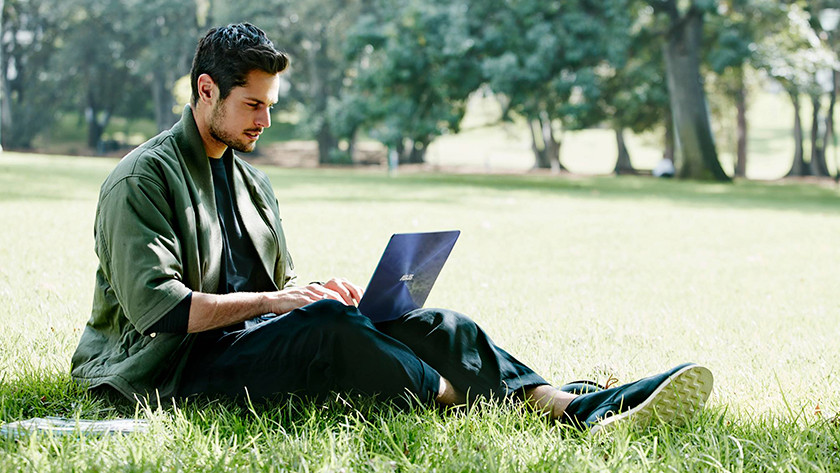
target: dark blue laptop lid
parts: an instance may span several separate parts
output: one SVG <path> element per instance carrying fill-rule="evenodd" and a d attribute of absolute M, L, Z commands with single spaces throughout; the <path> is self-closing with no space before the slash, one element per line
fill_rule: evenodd
<path fill-rule="evenodd" d="M 395 319 L 413 310 L 423 306 L 461 231 L 452 231 L 417 233 L 393 234 L 376 268 L 359 305 L 359 311 L 375 322 L 381 322 Z"/>

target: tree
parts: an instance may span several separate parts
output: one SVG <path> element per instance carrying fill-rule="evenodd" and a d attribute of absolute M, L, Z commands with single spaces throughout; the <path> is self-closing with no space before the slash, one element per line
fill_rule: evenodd
<path fill-rule="evenodd" d="M 140 77 L 150 90 L 155 120 L 158 130 L 162 131 L 171 127 L 179 117 L 180 111 L 175 111 L 176 106 L 184 104 L 176 104 L 173 94 L 173 86 L 179 78 L 189 73 L 196 42 L 200 34 L 198 30 L 197 7 L 190 2 L 172 2 L 168 0 L 145 0 L 132 5 L 133 14 L 126 19 L 128 28 L 144 32 L 144 43 L 136 60 Z"/>
<path fill-rule="evenodd" d="M 753 62 L 756 39 L 764 35 L 771 34 L 784 20 L 784 11 L 776 0 L 721 0 L 715 13 L 706 24 L 706 33 L 709 45 L 706 49 L 705 62 L 717 77 L 716 85 L 735 106 L 737 134 L 736 155 L 734 170 L 734 177 L 745 177 L 747 160 L 747 101 L 746 68 Z"/>
<path fill-rule="evenodd" d="M 730 180 L 720 164 L 711 130 L 704 88 L 700 71 L 700 58 L 703 29 L 704 15 L 715 6 L 715 0 L 693 0 L 685 2 L 674 0 L 648 0 L 655 11 L 667 19 L 667 30 L 664 49 L 667 81 L 670 95 L 670 106 L 675 128 L 675 139 L 677 176 L 684 178 Z"/>
<path fill-rule="evenodd" d="M 629 129 L 636 133 L 641 133 L 664 123 L 667 125 L 668 93 L 665 81 L 663 56 L 655 30 L 649 27 L 649 19 L 645 16 L 642 2 L 633 2 L 631 6 L 630 17 L 635 19 L 633 25 L 629 25 L 630 33 L 626 36 L 620 35 L 614 39 L 626 45 L 626 48 L 615 48 L 620 52 L 609 64 L 614 72 L 602 82 L 602 93 L 599 107 L 605 114 L 615 133 L 618 153 L 614 170 L 616 174 L 633 174 L 637 172 L 632 164 L 629 152 L 624 141 L 624 130 Z"/>
<path fill-rule="evenodd" d="M 482 81 L 473 39 L 467 35 L 465 11 L 459 3 L 411 0 L 407 2 L 385 0 L 378 5 L 377 13 L 364 16 L 355 29 L 350 42 L 351 55 L 358 65 L 355 87 L 348 89 L 344 99 L 346 103 L 351 96 L 365 101 L 368 114 L 365 125 L 371 128 L 370 134 L 398 153 L 400 163 L 422 163 L 430 143 L 440 134 L 457 131 L 466 109 L 466 102 L 471 92 L 478 88 Z"/>
<path fill-rule="evenodd" d="M 765 35 L 757 45 L 756 55 L 754 60 L 756 65 L 781 84 L 789 96 L 794 108 L 793 126 L 794 154 L 788 176 L 800 176 L 813 174 L 811 168 L 805 160 L 803 143 L 804 137 L 801 115 L 801 94 L 812 96 L 821 94 L 822 86 L 816 81 L 817 71 L 832 69 L 835 60 L 834 55 L 823 47 L 808 23 L 809 15 L 797 3 L 784 7 L 786 21 L 772 34 Z"/>
<path fill-rule="evenodd" d="M 67 111 L 78 112 L 87 126 L 87 145 L 96 150 L 112 117 L 116 115 L 132 118 L 154 116 L 159 129 L 166 129 L 174 123 L 172 88 L 177 78 L 187 72 L 196 37 L 195 6 L 158 0 L 126 0 L 119 2 L 108 0 L 10 0 L 4 4 L 4 31 L 14 33 L 4 35 L 3 80 L 4 98 L 4 143 L 12 147 L 28 147 L 36 134 L 49 128 L 58 113 Z"/>
<path fill-rule="evenodd" d="M 24 149 L 31 147 L 34 137 L 39 133 L 48 129 L 56 119 L 56 110 L 63 97 L 60 78 L 54 71 L 58 53 L 57 34 L 60 6 L 56 0 L 6 0 L 3 5 L 2 22 L 2 73 L 0 78 L 2 90 L 2 147 Z"/>
<path fill-rule="evenodd" d="M 76 106 L 80 108 L 88 128 L 87 146 L 96 149 L 109 122 L 119 107 L 128 102 L 127 98 L 136 93 L 149 94 L 144 87 L 137 87 L 136 75 L 140 72 L 137 60 L 145 40 L 136 28 L 127 27 L 127 19 L 132 17 L 132 5 L 126 2 L 114 2 L 107 0 L 75 0 L 66 4 L 67 12 L 62 29 L 63 42 L 60 66 L 64 76 L 71 79 L 67 84 L 78 99 Z"/>
<path fill-rule="evenodd" d="M 509 118 L 517 115 L 525 118 L 530 127 L 537 167 L 559 171 L 563 169 L 559 159 L 560 147 L 559 133 L 565 129 L 579 129 L 594 125 L 603 120 L 603 113 L 598 107 L 605 75 L 609 75 L 609 58 L 627 30 L 626 0 L 614 0 L 603 2 L 576 0 L 559 2 L 491 0 L 472 5 L 473 31 L 482 52 L 482 69 L 490 88 L 502 98 L 504 116 Z"/>
<path fill-rule="evenodd" d="M 814 0 L 804 4 L 804 10 L 810 14 L 809 24 L 820 41 L 820 47 L 829 52 L 830 63 L 824 71 L 830 71 L 830 78 L 819 84 L 823 90 L 827 89 L 829 97 L 829 104 L 824 120 L 824 125 L 820 131 L 820 117 L 821 97 L 820 88 L 816 87 L 811 89 L 811 97 L 813 114 L 811 138 L 812 147 L 811 152 L 811 165 L 810 170 L 812 174 L 822 176 L 830 175 L 826 162 L 826 150 L 834 135 L 834 111 L 837 98 L 837 90 L 840 85 L 840 65 L 838 65 L 838 54 L 840 54 L 840 33 L 838 29 L 840 18 L 840 0 Z M 837 175 L 840 180 L 840 171 Z M 817 76 L 816 82 L 820 82 Z"/>
<path fill-rule="evenodd" d="M 368 0 L 313 0 L 304 2 L 291 0 L 269 0 L 247 4 L 254 14 L 250 15 L 291 57 L 291 67 L 286 76 L 290 103 L 299 104 L 302 110 L 301 129 L 315 137 L 318 145 L 319 162 L 323 164 L 346 162 L 346 155 L 338 150 L 340 138 L 335 131 L 337 127 L 331 115 L 331 103 L 339 99 L 345 89 L 353 80 L 348 75 L 351 65 L 344 48 L 348 33 L 356 23 Z M 232 19 L 239 20 L 243 18 L 245 9 L 241 4 Z"/>

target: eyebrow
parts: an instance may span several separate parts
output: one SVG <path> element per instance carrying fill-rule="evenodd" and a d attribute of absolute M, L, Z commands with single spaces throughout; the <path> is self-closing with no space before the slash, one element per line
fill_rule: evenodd
<path fill-rule="evenodd" d="M 276 104 L 278 102 L 270 102 L 266 103 L 266 102 L 260 99 L 252 97 L 245 97 L 245 101 L 255 102 L 259 104 L 267 104 L 268 106 L 272 106 Z"/>

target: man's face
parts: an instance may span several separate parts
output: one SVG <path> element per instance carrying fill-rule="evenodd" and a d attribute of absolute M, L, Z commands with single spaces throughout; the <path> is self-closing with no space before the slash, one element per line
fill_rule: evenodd
<path fill-rule="evenodd" d="M 244 152 L 250 152 L 254 150 L 257 141 L 264 128 L 270 127 L 270 110 L 277 100 L 279 89 L 279 74 L 273 75 L 260 70 L 253 70 L 247 76 L 247 83 L 243 86 L 233 88 L 227 98 L 218 100 L 213 106 L 208 124 L 210 136 L 215 140 L 237 151 Z"/>

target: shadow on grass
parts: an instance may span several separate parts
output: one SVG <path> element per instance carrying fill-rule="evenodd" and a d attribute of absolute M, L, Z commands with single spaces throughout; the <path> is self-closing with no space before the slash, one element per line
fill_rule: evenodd
<path fill-rule="evenodd" d="M 490 192 L 525 192 L 537 198 L 563 196 L 585 199 L 602 200 L 606 199 L 648 201 L 667 201 L 686 206 L 805 211 L 816 212 L 837 212 L 838 188 L 831 181 L 807 182 L 785 181 L 740 181 L 733 183 L 686 181 L 635 176 L 609 176 L 485 175 L 435 174 L 406 174 L 391 178 L 378 174 L 328 170 L 293 170 L 267 168 L 281 202 L 285 201 L 368 202 L 397 202 L 402 201 L 455 204 L 472 194 Z M 311 186 L 322 187 L 325 191 L 316 195 L 312 191 L 296 192 Z"/>
<path fill-rule="evenodd" d="M 828 180 L 808 182 L 786 180 L 769 182 L 743 181 L 724 183 L 674 180 L 635 176 L 581 176 L 536 174 L 510 175 L 439 174 L 403 172 L 393 178 L 378 170 L 362 169 L 294 169 L 260 166 L 270 176 L 281 204 L 285 202 L 402 202 L 438 204 L 460 204 L 472 196 L 493 193 L 519 192 L 529 194 L 536 198 L 564 196 L 591 200 L 668 201 L 682 206 L 782 210 L 791 210 L 803 212 L 837 212 L 838 187 Z M 77 200 L 95 200 L 102 182 L 116 161 L 90 159 L 49 157 L 0 161 L 0 201 Z"/>

